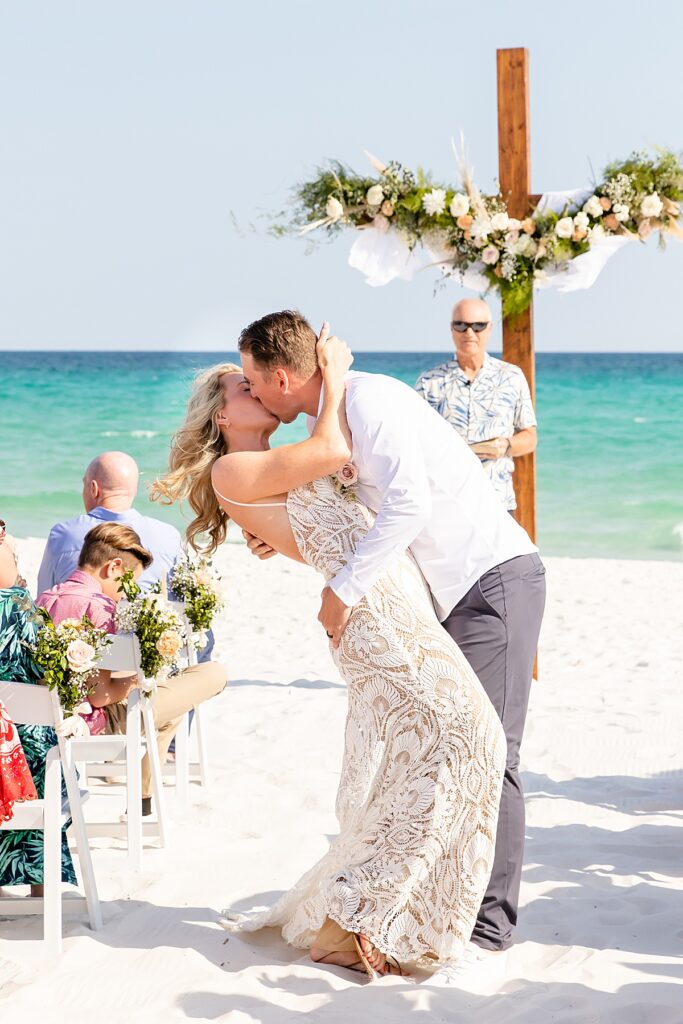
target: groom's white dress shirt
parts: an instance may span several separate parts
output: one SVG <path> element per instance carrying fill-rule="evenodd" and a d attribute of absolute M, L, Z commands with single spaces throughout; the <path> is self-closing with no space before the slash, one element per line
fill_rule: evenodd
<path fill-rule="evenodd" d="M 359 544 L 352 559 L 328 584 L 345 604 L 353 607 L 369 590 L 397 555 L 410 548 L 431 590 L 439 618 L 442 622 L 478 579 L 491 568 L 514 557 L 537 551 L 527 534 L 505 510 L 477 458 L 449 424 L 407 385 L 389 376 L 351 371 L 347 376 L 346 413 L 353 440 L 353 462 L 360 474 L 355 489 L 360 500 L 377 513 L 375 523 Z"/>

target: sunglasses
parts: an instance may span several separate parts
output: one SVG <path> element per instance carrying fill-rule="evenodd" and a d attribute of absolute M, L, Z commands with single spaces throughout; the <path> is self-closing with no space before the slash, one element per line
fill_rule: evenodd
<path fill-rule="evenodd" d="M 482 333 L 490 324 L 490 322 L 471 322 L 457 321 L 453 320 L 450 325 L 452 330 L 458 333 L 465 333 L 470 328 L 476 333 Z"/>

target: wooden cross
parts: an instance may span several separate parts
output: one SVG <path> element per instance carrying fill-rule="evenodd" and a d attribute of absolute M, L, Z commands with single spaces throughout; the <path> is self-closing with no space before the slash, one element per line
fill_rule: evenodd
<path fill-rule="evenodd" d="M 528 52 L 525 48 L 497 49 L 497 78 L 499 177 L 501 193 L 506 202 L 510 216 L 524 220 L 541 197 L 530 193 L 530 148 Z M 519 366 L 525 374 L 530 389 L 532 401 L 535 406 L 535 371 L 533 333 L 533 303 L 527 309 L 513 319 L 503 319 L 503 359 Z M 532 540 L 536 542 L 536 478 L 535 453 L 515 458 L 514 486 L 517 503 L 516 518 L 527 531 Z"/>

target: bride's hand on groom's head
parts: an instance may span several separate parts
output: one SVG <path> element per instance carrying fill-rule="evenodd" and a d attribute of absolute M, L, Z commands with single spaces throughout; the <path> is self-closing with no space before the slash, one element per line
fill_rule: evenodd
<path fill-rule="evenodd" d="M 330 326 L 326 321 L 322 328 L 316 346 L 316 353 L 319 365 L 324 378 L 330 380 L 336 380 L 341 379 L 353 363 L 353 356 L 349 347 L 343 340 L 334 335 L 330 334 Z"/>
<path fill-rule="evenodd" d="M 268 545 L 259 538 L 243 529 L 242 534 L 251 553 L 260 559 L 265 560 L 277 554 L 277 551 Z"/>

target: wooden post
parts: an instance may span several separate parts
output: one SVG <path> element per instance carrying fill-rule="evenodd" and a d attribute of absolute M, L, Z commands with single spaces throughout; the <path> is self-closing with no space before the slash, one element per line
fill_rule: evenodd
<path fill-rule="evenodd" d="M 501 193 L 507 203 L 510 216 L 523 220 L 530 213 L 531 197 L 528 52 L 525 48 L 497 49 L 498 142 L 499 146 L 499 177 Z M 535 405 L 535 376 L 533 334 L 533 308 L 531 304 L 526 311 L 512 320 L 503 319 L 503 359 L 519 366 L 525 374 Z M 536 494 L 535 453 L 515 459 L 514 485 L 517 503 L 516 518 L 527 531 L 532 540 L 536 542 Z"/>

